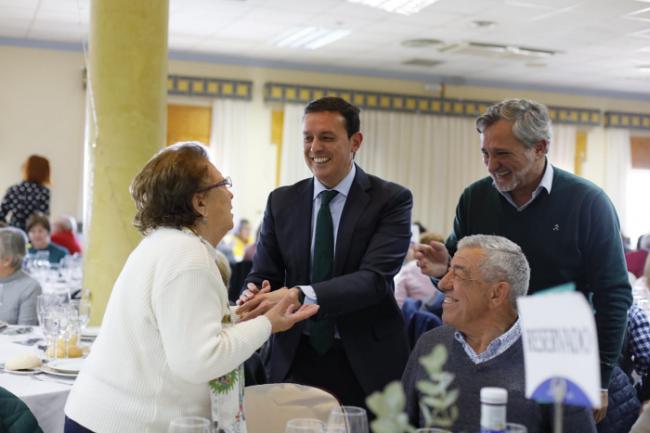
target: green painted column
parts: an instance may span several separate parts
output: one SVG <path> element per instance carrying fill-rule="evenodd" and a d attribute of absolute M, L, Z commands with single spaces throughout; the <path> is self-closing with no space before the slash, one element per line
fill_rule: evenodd
<path fill-rule="evenodd" d="M 129 193 L 129 186 L 134 176 L 166 141 L 166 123 L 168 0 L 92 0 L 88 57 L 88 103 L 84 187 L 86 251 L 84 257 L 84 287 L 90 290 L 93 309 L 90 324 L 100 324 L 114 283 L 127 257 L 142 237 L 132 225 L 135 208 Z"/>

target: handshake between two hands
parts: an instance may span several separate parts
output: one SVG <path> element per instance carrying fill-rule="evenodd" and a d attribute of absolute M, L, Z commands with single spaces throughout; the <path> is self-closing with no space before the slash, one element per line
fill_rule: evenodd
<path fill-rule="evenodd" d="M 267 280 L 264 280 L 261 289 L 253 283 L 248 283 L 247 287 L 241 295 L 237 302 L 238 308 L 236 312 L 240 317 L 242 321 L 253 319 L 263 314 L 268 318 L 271 323 L 273 333 L 285 331 L 289 329 L 296 323 L 306 319 L 314 315 L 318 312 L 319 306 L 315 304 L 305 305 L 301 305 L 300 300 L 300 289 L 296 287 L 291 288 L 283 287 L 272 292 L 270 284 Z"/>

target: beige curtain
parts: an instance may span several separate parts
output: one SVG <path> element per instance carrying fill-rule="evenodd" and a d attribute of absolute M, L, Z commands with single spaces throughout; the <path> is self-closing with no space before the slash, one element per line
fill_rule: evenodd
<path fill-rule="evenodd" d="M 475 129 L 474 119 L 376 111 L 363 111 L 361 117 L 362 130 L 364 134 L 364 142 L 357 156 L 357 161 L 362 168 L 368 172 L 403 185 L 412 191 L 414 198 L 413 221 L 419 221 L 431 231 L 437 232 L 445 236 L 450 232 L 458 200 L 464 188 L 472 182 L 488 175 L 481 158 L 479 136 Z"/>

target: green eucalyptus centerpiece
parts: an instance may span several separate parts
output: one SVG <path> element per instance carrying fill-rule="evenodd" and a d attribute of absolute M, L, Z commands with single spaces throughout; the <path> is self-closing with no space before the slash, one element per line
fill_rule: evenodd
<path fill-rule="evenodd" d="M 455 404 L 459 395 L 459 390 L 448 388 L 454 378 L 453 374 L 442 370 L 448 358 L 447 349 L 442 345 L 436 345 L 429 355 L 421 357 L 419 361 L 429 376 L 429 380 L 421 380 L 416 383 L 416 387 L 422 394 L 419 404 L 425 423 L 425 427 L 451 427 L 458 417 L 458 409 Z M 368 407 L 377 417 L 371 424 L 372 432 L 377 433 L 414 433 L 416 428 L 410 425 L 407 414 L 405 413 L 406 399 L 402 384 L 398 381 L 393 381 L 386 386 L 382 392 L 376 392 L 369 396 L 366 401 Z"/>

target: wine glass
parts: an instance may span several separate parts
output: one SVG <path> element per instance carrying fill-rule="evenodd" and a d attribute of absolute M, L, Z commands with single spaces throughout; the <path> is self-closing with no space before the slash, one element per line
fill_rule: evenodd
<path fill-rule="evenodd" d="M 89 299 L 82 298 L 77 300 L 71 300 L 70 302 L 77 312 L 80 326 L 80 330 L 83 332 L 85 330 L 90 318 L 91 310 L 91 305 Z"/>
<path fill-rule="evenodd" d="M 313 418 L 296 418 L 288 421 L 286 426 L 285 433 L 325 433 L 325 423 L 320 420 Z"/>
<path fill-rule="evenodd" d="M 62 304 L 62 300 L 58 295 L 50 293 L 45 293 L 37 296 L 37 314 L 39 326 L 44 327 L 44 318 L 47 311 L 54 307 Z"/>
<path fill-rule="evenodd" d="M 333 409 L 329 416 L 326 428 L 326 433 L 368 433 L 368 422 L 366 410 L 360 407 L 348 406 L 342 406 Z"/>
<path fill-rule="evenodd" d="M 174 418 L 170 423 L 168 433 L 212 433 L 211 424 L 209 420 L 203 417 L 191 416 L 183 417 Z"/>
<path fill-rule="evenodd" d="M 55 360 L 57 357 L 57 338 L 60 332 L 61 325 L 60 320 L 60 315 L 56 307 L 50 307 L 45 312 L 43 316 L 43 332 L 46 338 L 48 346 L 48 353 L 51 353 L 50 358 Z"/>

